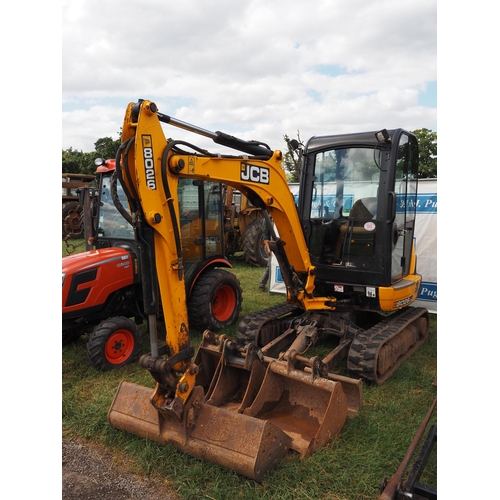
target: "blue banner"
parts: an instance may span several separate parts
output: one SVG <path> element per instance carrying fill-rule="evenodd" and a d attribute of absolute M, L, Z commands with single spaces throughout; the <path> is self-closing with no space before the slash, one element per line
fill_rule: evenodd
<path fill-rule="evenodd" d="M 437 214 L 437 193 L 424 193 L 422 194 L 417 194 L 416 200 L 410 199 L 409 203 L 411 209 L 416 202 L 416 212 L 422 214 Z M 335 206 L 335 195 L 330 194 L 322 196 L 321 199 L 315 199 L 312 203 L 311 217 L 318 217 L 320 213 L 323 214 L 321 207 L 328 207 L 329 211 L 333 211 Z M 347 212 L 353 207 L 354 196 L 351 194 L 344 194 L 344 204 L 343 209 Z M 400 195 L 396 195 L 396 209 L 397 213 L 403 213 L 405 207 L 404 198 Z M 294 194 L 295 203 L 298 203 L 298 195 Z"/>
<path fill-rule="evenodd" d="M 275 281 L 280 283 L 284 283 L 284 280 L 279 266 L 277 266 L 276 269 L 276 276 Z"/>
<path fill-rule="evenodd" d="M 423 214 L 437 214 L 437 193 L 424 193 L 422 194 L 417 194 L 416 205 L 416 212 Z M 397 197 L 397 213 L 402 213 L 405 207 L 404 204 L 404 200 L 399 194 Z M 414 201 L 410 199 L 409 203 L 411 208 L 413 208 Z"/>
<path fill-rule="evenodd" d="M 437 302 L 437 282 L 432 282 L 422 281 L 418 297 L 416 297 L 420 300 L 428 301 Z"/>

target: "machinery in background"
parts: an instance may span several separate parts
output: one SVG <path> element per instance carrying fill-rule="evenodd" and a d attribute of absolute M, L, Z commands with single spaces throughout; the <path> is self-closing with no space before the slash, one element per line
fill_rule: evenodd
<path fill-rule="evenodd" d="M 84 230 L 82 215 L 83 208 L 79 200 L 78 190 L 82 188 L 96 188 L 96 183 L 95 176 L 87 174 L 62 173 L 62 234 L 63 238 L 83 238 Z"/>
<path fill-rule="evenodd" d="M 242 193 L 227 185 L 225 198 L 226 226 L 226 255 L 229 257 L 238 252 L 243 252 L 245 261 L 252 266 L 259 267 L 266 267 L 268 258 L 263 245 L 262 230 L 262 226 L 263 214 L 261 208 L 253 206 L 247 198 Z"/>

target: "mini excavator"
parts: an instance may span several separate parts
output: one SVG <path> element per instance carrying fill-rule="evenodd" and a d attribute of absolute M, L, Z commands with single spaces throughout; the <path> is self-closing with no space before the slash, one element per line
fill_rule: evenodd
<path fill-rule="evenodd" d="M 429 311 L 412 306 L 421 283 L 414 246 L 415 215 L 417 203 L 418 147 L 416 136 L 402 129 L 313 137 L 300 149 L 302 160 L 298 202 L 291 193 L 282 167 L 283 153 L 257 141 L 246 141 L 221 132 L 212 132 L 160 113 L 154 101 L 142 100 L 128 104 L 122 128 L 122 143 L 116 157 L 117 176 L 127 197 L 139 250 L 143 252 L 144 310 L 155 316 L 161 298 L 165 317 L 166 345 L 141 357 L 139 364 L 149 371 L 155 382 L 155 390 L 122 380 L 107 416 L 112 426 L 145 438 L 172 445 L 195 457 L 220 464 L 259 482 L 292 449 L 305 458 L 330 441 L 342 428 L 348 415 L 354 415 L 361 404 L 362 382 L 382 384 L 429 335 Z M 181 247 L 180 216 L 177 197 L 179 179 L 219 182 L 238 190 L 271 217 L 276 229 L 271 248 L 278 262 L 286 287 L 286 302 L 243 318 L 235 339 L 206 330 L 196 353 L 190 342 Z M 188 130 L 238 152 L 231 155 L 215 154 L 183 140 L 166 140 L 161 123 Z M 331 341 L 332 349 L 325 355 L 306 356 L 306 350 Z M 333 373 L 345 359 L 349 375 Z"/>

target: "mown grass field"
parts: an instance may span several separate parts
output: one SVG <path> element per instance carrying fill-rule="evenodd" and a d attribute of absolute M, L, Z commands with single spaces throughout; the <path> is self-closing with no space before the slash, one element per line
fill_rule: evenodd
<path fill-rule="evenodd" d="M 107 413 L 118 385 L 123 379 L 150 387 L 155 386 L 148 372 L 135 364 L 110 372 L 97 372 L 86 359 L 86 336 L 81 337 L 76 343 L 63 348 L 62 355 L 63 412 L 62 417 L 63 439 L 79 438 L 99 443 L 110 449 L 118 461 L 137 473 L 157 476 L 183 499 L 297 499 L 362 500 L 378 498 L 381 480 L 385 475 L 388 479 L 397 468 L 436 395 L 436 389 L 433 385 L 437 372 L 437 323 L 435 315 L 431 315 L 431 333 L 425 344 L 382 386 L 363 386 L 363 406 L 357 415 L 349 419 L 339 435 L 328 445 L 303 462 L 294 452 L 289 452 L 277 469 L 268 474 L 261 485 L 221 467 L 183 454 L 171 446 L 163 446 L 131 435 L 111 427 L 107 420 Z M 285 299 L 283 295 L 258 292 L 257 285 L 263 269 L 249 267 L 238 256 L 232 262 L 243 289 L 243 308 L 240 318 L 251 312 L 280 303 Z M 437 486 L 437 458 L 435 450 L 420 481 Z M 148 335 L 143 324 L 143 353 L 149 352 Z M 192 335 L 193 344 L 198 344 L 202 333 L 194 331 Z M 237 328 L 236 324 L 222 333 L 234 336 Z M 435 411 L 431 423 L 436 423 L 437 417 Z"/>

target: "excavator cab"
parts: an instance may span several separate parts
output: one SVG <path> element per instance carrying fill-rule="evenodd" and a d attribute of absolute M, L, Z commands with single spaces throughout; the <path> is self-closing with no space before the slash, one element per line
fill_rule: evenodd
<path fill-rule="evenodd" d="M 380 141 L 374 133 L 367 133 L 319 137 L 314 137 L 307 142 L 303 154 L 303 165 L 298 204 L 302 227 L 310 250 L 312 260 L 318 271 L 315 294 L 343 299 L 355 297 L 356 305 L 377 309 L 376 289 L 381 286 L 389 287 L 409 274 L 412 257 L 412 250 L 417 199 L 418 149 L 416 138 L 407 132 L 399 129 L 387 131 L 388 139 Z M 363 286 L 363 293 L 356 293 L 354 286 Z"/>

